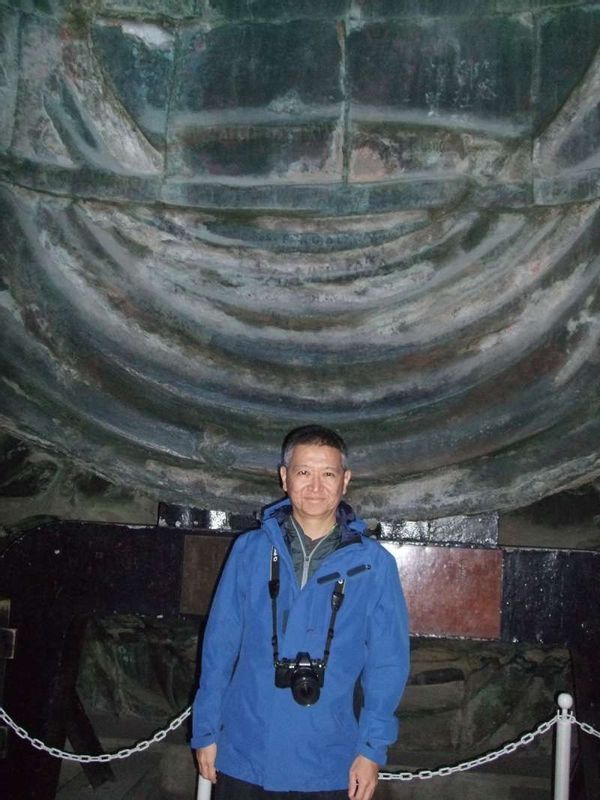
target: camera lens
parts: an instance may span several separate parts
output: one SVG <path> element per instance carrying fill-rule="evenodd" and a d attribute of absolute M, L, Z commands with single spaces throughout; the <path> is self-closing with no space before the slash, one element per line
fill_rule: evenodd
<path fill-rule="evenodd" d="M 318 701 L 320 694 L 319 678 L 311 667 L 305 668 L 300 667 L 296 669 L 292 679 L 291 686 L 292 693 L 295 701 L 301 705 L 307 706 L 315 704 Z"/>

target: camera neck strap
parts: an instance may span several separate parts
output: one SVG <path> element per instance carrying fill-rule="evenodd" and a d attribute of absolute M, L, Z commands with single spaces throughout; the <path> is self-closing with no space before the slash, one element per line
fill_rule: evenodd
<path fill-rule="evenodd" d="M 329 658 L 331 643 L 334 636 L 334 629 L 336 617 L 344 598 L 345 583 L 344 579 L 340 578 L 336 581 L 331 598 L 331 613 L 328 628 L 328 632 L 324 651 L 323 662 L 324 666 L 326 666 Z"/>
<path fill-rule="evenodd" d="M 272 642 L 274 663 L 276 666 L 279 660 L 277 621 L 277 599 L 280 587 L 280 561 L 277 549 L 273 547 L 271 552 L 270 571 L 270 578 L 268 584 L 269 594 L 271 599 L 272 617 Z M 340 578 L 336 581 L 331 598 L 331 612 L 323 658 L 323 666 L 327 665 L 334 633 L 336 617 L 344 598 L 345 583 L 344 579 Z"/>
<path fill-rule="evenodd" d="M 270 578 L 268 584 L 269 592 L 271 600 L 272 616 L 272 641 L 274 664 L 276 665 L 279 659 L 278 646 L 277 617 L 277 599 L 279 592 L 280 585 L 279 574 L 279 554 L 274 546 L 271 553 L 270 574 Z"/>

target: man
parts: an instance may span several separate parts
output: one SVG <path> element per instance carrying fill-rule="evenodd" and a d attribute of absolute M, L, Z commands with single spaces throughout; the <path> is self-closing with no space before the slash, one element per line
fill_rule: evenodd
<path fill-rule="evenodd" d="M 204 635 L 200 684 L 194 703 L 192 744 L 201 774 L 216 785 L 216 800 L 300 800 L 304 798 L 370 800 L 376 788 L 379 765 L 385 764 L 387 748 L 397 737 L 395 711 L 407 679 L 409 654 L 407 614 L 394 559 L 379 543 L 365 536 L 365 525 L 342 499 L 350 480 L 345 443 L 336 432 L 315 425 L 292 430 L 284 439 L 279 477 L 287 497 L 264 510 L 261 528 L 238 537 L 229 556 L 214 599 Z M 357 721 L 354 709 L 357 682 L 363 698 Z"/>

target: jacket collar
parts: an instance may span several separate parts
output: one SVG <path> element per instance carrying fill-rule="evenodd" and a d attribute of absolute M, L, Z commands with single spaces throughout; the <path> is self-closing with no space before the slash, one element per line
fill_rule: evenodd
<path fill-rule="evenodd" d="M 341 531 L 341 544 L 344 545 L 360 539 L 360 535 L 366 530 L 366 525 L 364 521 L 356 516 L 351 506 L 343 501 L 341 501 L 336 512 L 336 519 Z M 289 498 L 285 497 L 263 508 L 261 515 L 261 519 L 263 523 L 271 519 L 275 520 L 282 527 L 284 522 L 291 513 L 292 509 Z"/>

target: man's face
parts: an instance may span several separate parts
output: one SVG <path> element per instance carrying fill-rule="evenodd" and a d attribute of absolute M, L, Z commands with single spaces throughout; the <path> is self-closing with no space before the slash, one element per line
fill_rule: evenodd
<path fill-rule="evenodd" d="M 295 446 L 292 452 L 291 460 L 287 468 L 282 466 L 280 470 L 282 484 L 290 499 L 293 511 L 299 522 L 303 519 L 333 521 L 338 505 L 351 477 L 351 471 L 343 469 L 341 452 L 335 448 L 324 445 L 305 444 Z"/>

